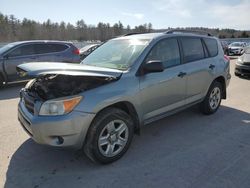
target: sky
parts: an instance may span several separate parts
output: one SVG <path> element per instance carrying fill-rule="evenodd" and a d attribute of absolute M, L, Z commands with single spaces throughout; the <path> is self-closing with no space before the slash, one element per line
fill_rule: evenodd
<path fill-rule="evenodd" d="M 21 0 L 0 0 L 0 13 L 8 15 L 12 14 L 19 19 L 26 18 L 42 22 L 49 19 L 55 22 L 68 22 L 75 24 L 77 20 L 83 19 L 88 24 L 95 25 L 99 22 L 109 23 L 113 24 L 121 21 L 125 26 L 129 24 L 132 27 L 146 23 L 152 23 L 154 29 L 162 29 L 170 27 L 198 27 L 221 28 L 229 28 L 243 30 L 250 30 L 250 0 L 132 0 L 107 0 L 103 1 L 99 0 Z"/>

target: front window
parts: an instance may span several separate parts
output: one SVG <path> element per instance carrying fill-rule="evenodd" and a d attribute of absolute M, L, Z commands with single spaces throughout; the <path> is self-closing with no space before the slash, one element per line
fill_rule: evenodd
<path fill-rule="evenodd" d="M 145 61 L 147 62 L 150 61 L 158 60 L 162 62 L 165 69 L 166 68 L 167 68 L 181 64 L 180 63 L 180 57 L 179 48 L 178 44 L 177 39 L 173 38 L 171 39 L 166 39 L 162 40 L 155 45 L 148 55 Z"/>
<path fill-rule="evenodd" d="M 81 62 L 81 64 L 84 64 L 92 66 L 96 66 L 100 67 L 117 69 L 122 70 L 126 70 L 132 65 L 142 52 L 148 44 L 149 40 L 135 39 L 118 39 L 114 40 L 111 40 L 105 43 L 94 51 Z"/>
<path fill-rule="evenodd" d="M 2 54 L 10 49 L 16 45 L 9 43 L 11 44 L 8 44 L 0 48 L 0 54 Z"/>
<path fill-rule="evenodd" d="M 22 46 L 17 48 L 12 51 L 8 54 L 10 57 L 25 56 L 31 55 L 35 54 L 34 50 L 34 46 L 32 45 L 24 45 Z"/>

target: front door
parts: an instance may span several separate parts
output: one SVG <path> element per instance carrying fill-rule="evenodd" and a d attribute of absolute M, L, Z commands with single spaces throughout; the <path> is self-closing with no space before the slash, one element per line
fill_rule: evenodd
<path fill-rule="evenodd" d="M 21 64 L 31 62 L 35 62 L 36 60 L 36 56 L 32 44 L 27 44 L 29 45 L 23 45 L 14 49 L 7 54 L 5 55 L 4 64 L 5 72 L 6 72 L 8 77 L 8 81 L 14 81 L 18 79 L 19 77 L 17 74 L 16 67 Z"/>
<path fill-rule="evenodd" d="M 144 114 L 144 121 L 150 121 L 150 119 L 161 115 L 167 112 L 177 108 L 181 106 L 185 105 L 186 89 L 186 77 L 182 74 L 183 70 L 183 65 L 181 64 L 178 41 L 175 37 L 170 39 L 164 39 L 158 42 L 152 49 L 149 53 L 145 61 L 145 62 L 155 60 L 161 61 L 165 68 L 163 72 L 155 73 L 149 73 L 144 75 L 140 77 L 140 83 L 141 107 Z"/>

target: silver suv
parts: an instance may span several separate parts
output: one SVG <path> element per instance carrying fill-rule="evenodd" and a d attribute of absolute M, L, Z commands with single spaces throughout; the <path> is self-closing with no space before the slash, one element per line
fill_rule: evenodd
<path fill-rule="evenodd" d="M 200 104 L 201 110 L 204 114 L 211 114 L 217 111 L 222 99 L 226 99 L 226 88 L 231 77 L 229 71 L 229 60 L 225 58 L 220 42 L 217 38 L 207 35 L 169 31 L 164 33 L 137 34 L 124 36 L 110 40 L 101 46 L 83 60 L 81 64 L 49 63 L 23 64 L 18 67 L 18 72 L 22 75 L 36 76 L 20 91 L 20 100 L 18 108 L 18 118 L 25 131 L 38 143 L 58 147 L 73 147 L 79 149 L 83 149 L 89 158 L 100 163 L 110 163 L 122 157 L 127 150 L 135 133 L 139 132 L 142 126 L 172 114 L 196 104 Z"/>

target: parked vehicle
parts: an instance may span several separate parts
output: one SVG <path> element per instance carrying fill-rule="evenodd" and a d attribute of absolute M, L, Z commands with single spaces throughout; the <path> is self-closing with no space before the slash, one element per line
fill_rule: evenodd
<path fill-rule="evenodd" d="M 90 44 L 88 45 L 87 45 L 80 49 L 80 55 L 82 61 L 84 58 L 85 58 L 96 49 L 102 44 Z"/>
<path fill-rule="evenodd" d="M 84 59 L 81 64 L 73 64 L 53 63 L 49 64 L 39 63 L 34 66 L 30 64 L 25 64 L 18 66 L 18 71 L 22 74 L 39 77 L 29 82 L 20 92 L 20 101 L 18 107 L 18 118 L 25 131 L 38 143 L 58 147 L 73 147 L 78 149 L 82 148 L 90 159 L 102 163 L 110 163 L 122 157 L 129 147 L 134 134 L 139 132 L 142 126 L 167 116 L 196 104 L 200 104 L 203 114 L 214 114 L 220 106 L 221 99 L 226 99 L 226 88 L 230 82 L 229 59 L 224 57 L 224 53 L 219 40 L 209 35 L 191 34 L 172 30 L 164 33 L 136 34 L 113 39 L 105 43 Z"/>
<path fill-rule="evenodd" d="M 235 75 L 238 76 L 242 76 L 240 75 L 246 76 L 250 76 L 250 47 L 247 47 L 245 50 L 244 54 L 238 58 L 238 61 L 236 62 L 235 69 Z"/>
<path fill-rule="evenodd" d="M 244 42 L 234 42 L 230 44 L 228 48 L 229 52 L 229 55 L 242 55 L 244 53 L 244 49 L 246 45 L 246 43 Z"/>
<path fill-rule="evenodd" d="M 0 87 L 5 83 L 16 81 L 20 80 L 20 78 L 17 74 L 16 69 L 17 66 L 24 63 L 31 62 L 35 63 L 38 62 L 61 62 L 80 63 L 79 51 L 73 44 L 69 42 L 55 41 L 22 41 L 20 42 L 16 42 L 8 44 L 0 48 Z"/>
<path fill-rule="evenodd" d="M 229 46 L 227 42 L 225 41 L 221 41 L 222 49 L 223 47 L 224 54 L 229 55 L 229 51 L 228 46 Z"/>

